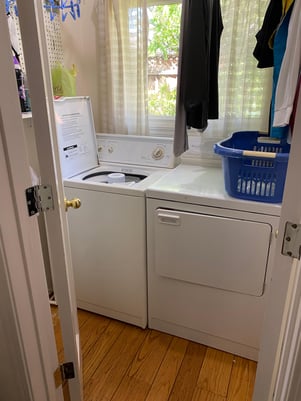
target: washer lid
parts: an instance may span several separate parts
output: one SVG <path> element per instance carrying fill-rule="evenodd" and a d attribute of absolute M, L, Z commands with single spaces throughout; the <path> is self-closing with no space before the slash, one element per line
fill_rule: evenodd
<path fill-rule="evenodd" d="M 89 97 L 72 97 L 68 98 L 61 98 L 54 101 L 54 107 L 58 140 L 60 159 L 63 178 L 67 178 L 88 170 L 97 166 L 98 162 L 95 131 L 91 103 Z"/>

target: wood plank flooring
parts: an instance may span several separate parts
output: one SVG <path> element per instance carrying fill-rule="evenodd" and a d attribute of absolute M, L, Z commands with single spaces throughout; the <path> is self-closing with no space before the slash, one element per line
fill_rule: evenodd
<path fill-rule="evenodd" d="M 180 338 L 153 330 L 148 329 L 144 330 L 130 325 L 82 310 L 78 310 L 83 366 L 84 390 L 84 401 L 251 401 L 255 379 L 256 369 L 256 363 L 252 361 Z M 58 311 L 53 305 L 52 313 L 57 344 L 59 360 L 63 362 L 63 349 L 60 333 Z"/>

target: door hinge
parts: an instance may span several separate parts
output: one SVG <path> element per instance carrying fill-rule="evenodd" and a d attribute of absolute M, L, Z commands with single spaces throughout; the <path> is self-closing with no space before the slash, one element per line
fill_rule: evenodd
<path fill-rule="evenodd" d="M 43 212 L 54 209 L 52 193 L 52 187 L 49 185 L 36 185 L 26 189 L 26 199 L 28 211 L 29 216 L 32 216 L 38 213 Z"/>
<path fill-rule="evenodd" d="M 285 227 L 285 231 L 283 241 L 282 250 L 282 254 L 294 258 L 300 259 L 301 253 L 301 224 L 291 223 L 292 222 L 287 222 Z"/>
<path fill-rule="evenodd" d="M 54 374 L 55 385 L 57 389 L 60 385 L 61 385 L 67 380 L 69 380 L 75 378 L 75 375 L 74 366 L 73 362 L 62 363 L 55 371 Z"/>

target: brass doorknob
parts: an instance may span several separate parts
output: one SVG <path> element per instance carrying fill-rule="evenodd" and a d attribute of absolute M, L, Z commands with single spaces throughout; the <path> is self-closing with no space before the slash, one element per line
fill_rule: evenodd
<path fill-rule="evenodd" d="M 81 200 L 79 198 L 75 198 L 70 200 L 67 200 L 66 198 L 64 199 L 65 205 L 65 209 L 67 212 L 68 208 L 73 207 L 71 208 L 78 209 L 81 205 Z"/>

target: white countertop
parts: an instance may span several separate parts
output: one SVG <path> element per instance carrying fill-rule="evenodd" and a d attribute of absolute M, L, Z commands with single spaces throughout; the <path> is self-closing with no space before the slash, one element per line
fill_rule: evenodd
<path fill-rule="evenodd" d="M 211 167 L 206 167 L 195 165 L 185 164 L 181 164 L 166 174 L 153 184 L 148 187 L 146 191 L 147 198 L 152 198 L 193 204 L 231 209 L 271 215 L 280 216 L 281 208 L 281 204 L 277 204 L 260 202 L 243 200 L 231 197 L 226 193 L 224 183 L 223 172 L 221 168 Z"/>

